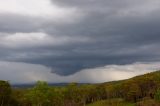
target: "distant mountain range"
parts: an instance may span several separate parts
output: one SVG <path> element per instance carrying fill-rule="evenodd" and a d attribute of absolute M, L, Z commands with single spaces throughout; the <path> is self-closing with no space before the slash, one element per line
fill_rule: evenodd
<path fill-rule="evenodd" d="M 36 83 L 29 83 L 27 84 L 13 84 L 11 85 L 13 89 L 14 88 L 31 88 L 36 85 L 34 84 Z M 70 83 L 48 83 L 49 86 L 58 86 L 56 87 L 61 86 L 65 86 L 69 84 Z M 90 83 L 77 83 L 80 85 L 88 84 Z"/>

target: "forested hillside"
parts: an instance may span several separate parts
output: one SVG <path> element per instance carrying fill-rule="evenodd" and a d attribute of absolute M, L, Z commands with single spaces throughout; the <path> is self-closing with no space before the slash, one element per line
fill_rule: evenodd
<path fill-rule="evenodd" d="M 100 84 L 90 84 L 80 85 L 76 83 L 71 83 L 66 86 L 60 87 L 49 86 L 46 82 L 42 81 L 38 81 L 34 87 L 30 88 L 21 89 L 19 88 L 12 88 L 9 83 L 10 82 L 4 81 L 0 81 L 0 106 L 86 106 L 84 105 L 93 106 L 146 106 L 160 106 L 159 101 L 160 103 L 160 71 L 158 71 L 139 76 L 137 76 L 133 78 L 125 80 L 120 81 L 108 82 Z"/>

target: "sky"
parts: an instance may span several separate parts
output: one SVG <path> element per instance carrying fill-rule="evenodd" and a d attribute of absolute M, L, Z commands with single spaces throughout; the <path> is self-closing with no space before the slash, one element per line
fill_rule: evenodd
<path fill-rule="evenodd" d="M 30 83 L 39 80 L 43 80 L 56 83 L 63 82 L 78 82 L 97 83 L 130 78 L 134 76 L 158 70 L 160 69 L 160 14 L 160 0 L 0 0 L 0 80 L 8 80 L 12 83 Z"/>

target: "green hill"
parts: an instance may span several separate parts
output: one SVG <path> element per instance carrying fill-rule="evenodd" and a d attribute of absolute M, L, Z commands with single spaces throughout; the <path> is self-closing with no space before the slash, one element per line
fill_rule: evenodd
<path fill-rule="evenodd" d="M 109 99 L 117 98 L 121 98 L 126 101 L 129 102 L 138 104 L 136 105 L 139 106 L 160 106 L 159 102 L 160 100 L 160 71 L 155 71 L 157 72 L 153 72 L 138 76 L 125 80 L 119 81 L 108 82 L 98 85 L 105 88 L 106 92 L 105 92 L 107 96 L 106 98 Z M 101 103 L 100 101 L 96 103 L 88 106 L 96 106 L 96 104 L 99 103 L 97 104 Z M 108 106 L 109 106 L 106 102 L 105 106 Z M 98 106 L 103 106 L 105 105 L 97 105 Z M 120 105 L 114 105 L 117 106 L 122 106 Z M 125 104 L 124 106 L 126 106 Z"/>

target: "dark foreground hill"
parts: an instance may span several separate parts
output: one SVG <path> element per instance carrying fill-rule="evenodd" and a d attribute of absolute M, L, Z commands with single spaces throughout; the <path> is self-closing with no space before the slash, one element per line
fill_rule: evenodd
<path fill-rule="evenodd" d="M 134 104 L 134 106 L 160 106 L 159 102 L 160 100 L 160 71 L 156 71 L 156 72 L 149 73 L 139 76 L 134 77 L 130 79 L 118 81 L 109 82 L 98 84 L 83 84 L 71 83 L 65 86 L 49 86 L 46 82 L 42 81 L 38 81 L 35 86 L 34 86 L 30 88 L 11 88 L 10 84 L 8 82 L 4 81 L 0 81 L 0 105 L 3 106 L 85 106 L 86 104 L 90 104 L 97 101 L 102 101 L 107 104 L 101 105 L 104 106 L 121 106 L 117 104 L 113 104 L 119 102 L 115 101 L 117 100 L 121 103 L 118 104 L 128 103 L 126 104 Z M 115 103 L 111 104 L 113 103 L 108 102 L 109 99 Z M 122 106 L 126 106 L 128 105 L 124 105 Z"/>

